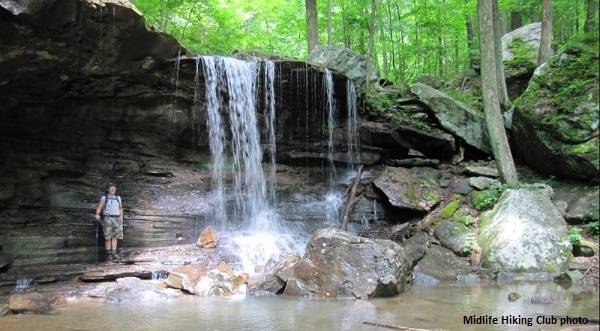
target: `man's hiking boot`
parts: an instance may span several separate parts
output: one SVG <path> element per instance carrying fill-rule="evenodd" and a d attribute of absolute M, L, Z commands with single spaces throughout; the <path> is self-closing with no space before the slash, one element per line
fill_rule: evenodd
<path fill-rule="evenodd" d="M 107 251 L 106 254 L 106 261 L 112 261 L 114 258 L 112 253 L 114 252 L 112 251 Z"/>
<path fill-rule="evenodd" d="M 118 255 L 116 251 L 111 251 L 111 255 L 113 260 L 120 260 L 122 259 L 121 256 Z"/>

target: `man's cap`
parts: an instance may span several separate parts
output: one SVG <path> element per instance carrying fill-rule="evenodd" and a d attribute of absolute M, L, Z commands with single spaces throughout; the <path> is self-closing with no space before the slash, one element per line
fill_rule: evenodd
<path fill-rule="evenodd" d="M 117 186 L 116 184 L 112 182 L 109 182 L 106 184 L 106 188 L 108 188 L 112 186 L 116 187 Z"/>

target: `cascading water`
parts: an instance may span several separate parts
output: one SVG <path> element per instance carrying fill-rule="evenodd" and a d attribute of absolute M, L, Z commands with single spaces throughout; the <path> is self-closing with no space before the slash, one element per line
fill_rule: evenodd
<path fill-rule="evenodd" d="M 324 97 L 326 101 L 327 124 L 328 134 L 328 149 L 329 183 L 330 191 L 333 187 L 337 176 L 334 158 L 335 147 L 334 142 L 334 134 L 336 126 L 336 109 L 333 94 L 333 78 L 331 73 L 326 67 L 324 77 Z"/>
<path fill-rule="evenodd" d="M 202 65 L 206 89 L 206 101 L 207 121 L 212 159 L 211 172 L 214 182 L 214 219 L 220 222 L 221 231 L 230 231 L 233 243 L 238 249 L 238 254 L 243 271 L 252 271 L 255 266 L 265 262 L 270 258 L 278 258 L 282 252 L 298 251 L 297 245 L 286 229 L 281 226 L 274 211 L 270 208 L 265 177 L 262 166 L 262 153 L 257 118 L 258 77 L 263 65 L 263 82 L 267 135 L 267 149 L 269 157 L 270 194 L 274 202 L 275 152 L 275 67 L 273 62 L 268 61 L 260 63 L 243 61 L 231 58 L 205 56 L 197 59 Z M 227 195 L 223 178 L 232 178 L 231 194 Z M 225 205 L 228 195 L 234 201 L 230 209 Z"/>
<path fill-rule="evenodd" d="M 282 253 L 303 252 L 306 238 L 300 241 L 278 216 L 273 208 L 276 200 L 275 180 L 276 148 L 275 65 L 272 61 L 248 62 L 232 58 L 203 56 L 196 59 L 196 83 L 199 84 L 201 73 L 204 78 L 208 133 L 211 156 L 211 173 L 213 181 L 213 221 L 220 231 L 229 235 L 243 270 L 251 272 L 256 265 L 262 264 L 271 258 L 279 259 Z M 333 76 L 329 70 L 325 70 L 322 80 L 323 90 L 313 89 L 319 84 L 305 84 L 308 88 L 306 92 L 307 107 L 316 104 L 318 93 L 322 93 L 324 122 L 327 126 L 328 172 L 329 190 L 325 200 L 326 223 L 331 226 L 339 226 L 339 209 L 343 200 L 341 192 L 336 192 L 337 171 L 335 165 L 336 155 L 334 137 L 337 126 L 337 105 L 334 98 Z M 356 96 L 353 85 L 348 85 L 348 129 L 349 161 L 357 163 L 356 153 L 358 149 L 356 103 Z M 263 113 L 266 132 L 261 143 L 257 113 Z M 269 187 L 263 169 L 263 147 L 267 155 Z M 307 74 L 304 80 L 316 78 L 312 77 Z M 196 98 L 200 97 L 196 88 Z"/>
<path fill-rule="evenodd" d="M 348 165 L 351 171 L 354 171 L 360 162 L 361 159 L 360 150 L 359 121 L 357 106 L 357 96 L 354 84 L 351 80 L 348 80 L 346 84 L 347 102 L 347 137 L 348 149 L 347 151 Z"/>
<path fill-rule="evenodd" d="M 276 117 L 275 96 L 275 63 L 271 61 L 264 61 L 264 101 L 266 109 L 266 125 L 268 136 L 267 148 L 269 156 L 269 197 L 271 205 L 276 205 L 276 134 L 275 121 Z"/>

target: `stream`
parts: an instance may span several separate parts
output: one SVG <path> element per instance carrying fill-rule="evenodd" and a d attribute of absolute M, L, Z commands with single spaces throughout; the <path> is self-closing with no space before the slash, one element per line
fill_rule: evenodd
<path fill-rule="evenodd" d="M 68 304 L 57 309 L 55 313 L 46 315 L 10 315 L 0 319 L 0 330 L 178 330 L 389 330 L 391 328 L 364 323 L 374 323 L 387 326 L 401 326 L 431 330 L 556 330 L 561 328 L 561 317 L 570 316 L 572 322 L 584 322 L 583 318 L 599 316 L 599 293 L 587 292 L 578 287 L 564 288 L 551 282 L 487 283 L 469 284 L 450 282 L 428 286 L 414 285 L 410 290 L 395 297 L 366 300 L 342 300 L 324 301 L 280 296 L 236 299 L 206 298 L 191 295 L 173 299 L 102 302 L 89 298 L 70 298 Z M 483 318 L 488 324 L 465 324 L 472 315 Z M 521 299 L 510 303 L 507 298 L 510 292 L 516 292 L 522 295 Z M 535 304 L 535 298 L 550 298 L 553 302 L 544 304 Z"/>

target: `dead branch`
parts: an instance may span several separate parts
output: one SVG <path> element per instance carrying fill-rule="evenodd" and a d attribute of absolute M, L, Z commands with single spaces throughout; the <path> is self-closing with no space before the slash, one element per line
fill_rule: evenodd
<path fill-rule="evenodd" d="M 402 326 L 390 325 L 372 322 L 367 321 L 363 321 L 363 324 L 365 324 L 380 327 L 391 329 L 407 331 L 432 331 L 427 329 L 422 329 L 406 327 Z"/>
<path fill-rule="evenodd" d="M 342 216 L 342 224 L 341 229 L 346 232 L 350 217 L 354 205 L 360 200 L 359 196 L 364 192 L 364 189 L 359 189 L 359 186 L 362 175 L 363 170 L 363 166 L 362 164 L 357 167 L 357 174 L 351 186 L 346 193 L 346 197 L 344 209 Z"/>

